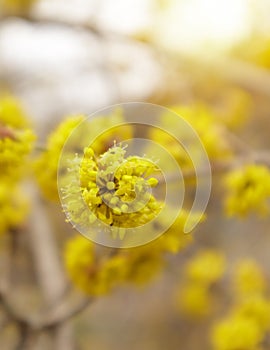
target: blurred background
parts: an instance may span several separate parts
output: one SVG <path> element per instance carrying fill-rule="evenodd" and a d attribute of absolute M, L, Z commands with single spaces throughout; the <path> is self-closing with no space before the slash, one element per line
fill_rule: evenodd
<path fill-rule="evenodd" d="M 267 150 L 270 146 L 270 0 L 264 0 L 34 0 L 0 0 L 0 94 L 11 94 L 19 98 L 32 121 L 40 141 L 44 141 L 49 132 L 68 115 L 81 113 L 89 115 L 99 109 L 116 103 L 133 101 L 150 102 L 166 106 L 202 103 L 215 111 L 216 115 L 252 149 Z M 204 321 L 189 319 L 176 309 L 174 294 L 180 282 L 184 262 L 199 248 L 219 248 L 232 262 L 242 256 L 251 256 L 260 262 L 266 270 L 270 268 L 269 248 L 270 240 L 268 219 L 262 220 L 253 217 L 244 221 L 224 219 L 220 202 L 222 189 L 215 177 L 213 191 L 208 208 L 208 220 L 199 227 L 194 235 L 195 243 L 177 256 L 168 257 L 168 267 L 152 283 L 140 289 L 131 287 L 121 288 L 108 297 L 99 299 L 89 308 L 73 319 L 74 336 L 79 349 L 113 350 L 118 349 L 143 350 L 210 349 L 207 329 Z M 40 297 L 34 283 L 32 260 L 28 256 L 26 239 L 21 238 L 19 243 L 27 250 L 13 258 L 18 274 L 14 283 L 21 296 L 20 308 L 39 308 Z M 46 204 L 60 248 L 70 228 L 64 221 L 64 217 L 59 206 L 52 204 Z M 13 329 L 1 333 L 1 350 L 13 349 Z M 51 349 L 45 333 L 33 349 Z M 1 271 L 6 269 L 5 263 L 1 262 Z"/>

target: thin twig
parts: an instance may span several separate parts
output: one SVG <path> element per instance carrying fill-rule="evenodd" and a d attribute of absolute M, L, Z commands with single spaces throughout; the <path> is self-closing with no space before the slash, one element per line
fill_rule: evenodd
<path fill-rule="evenodd" d="M 259 67 L 251 63 L 227 57 L 214 56 L 214 57 L 199 55 L 199 59 L 193 56 L 186 56 L 185 60 L 191 62 L 206 70 L 213 72 L 215 72 L 224 79 L 251 91 L 262 94 L 263 95 L 270 96 L 270 75 L 269 70 Z M 32 24 L 61 26 L 73 29 L 79 29 L 93 34 L 101 38 L 105 38 L 116 37 L 120 39 L 138 42 L 140 41 L 133 37 L 117 32 L 107 32 L 98 27 L 97 23 L 89 21 L 84 22 L 70 21 L 57 17 L 52 18 L 48 16 L 29 14 L 22 14 L 18 17 L 12 15 L 2 14 L 0 17 L 0 24 L 4 24 L 6 22 L 17 18 L 22 19 Z M 183 53 L 180 57 L 167 52 L 164 56 L 169 63 L 176 62 L 178 63 L 183 61 Z M 148 46 L 156 53 L 160 53 L 160 48 L 154 43 L 150 41 Z"/>
<path fill-rule="evenodd" d="M 106 34 L 98 28 L 96 24 L 91 23 L 90 21 L 84 22 L 67 21 L 58 17 L 53 18 L 46 16 L 35 15 L 29 14 L 21 14 L 20 16 L 10 15 L 6 15 L 4 14 L 0 16 L 0 23 L 3 24 L 6 22 L 18 19 L 21 19 L 33 24 L 42 25 L 50 25 L 70 28 L 75 30 L 78 29 L 90 32 L 98 36 L 103 36 Z"/>
<path fill-rule="evenodd" d="M 29 338 L 30 332 L 28 326 L 29 325 L 19 325 L 19 340 L 16 346 L 15 350 L 27 350 L 28 336 Z"/>
<path fill-rule="evenodd" d="M 260 151 L 256 152 L 252 152 L 251 154 L 245 154 L 234 159 L 222 162 L 215 162 L 210 165 L 212 175 L 216 175 L 224 173 L 237 167 L 241 165 L 252 163 L 256 163 L 265 165 L 270 167 L 270 151 Z M 201 168 L 196 171 L 194 168 L 190 169 L 186 169 L 182 171 L 182 175 L 185 180 L 196 179 L 197 177 L 209 175 L 209 167 L 204 167 L 206 168 Z M 159 184 L 163 184 L 175 181 L 179 181 L 179 173 L 170 173 L 166 178 L 163 176 L 158 178 Z"/>

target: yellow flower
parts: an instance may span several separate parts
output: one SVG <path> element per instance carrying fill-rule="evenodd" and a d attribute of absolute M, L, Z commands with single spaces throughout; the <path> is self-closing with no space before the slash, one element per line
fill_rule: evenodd
<path fill-rule="evenodd" d="M 195 159 L 191 160 L 184 149 L 171 135 L 166 132 L 166 125 L 170 125 L 170 129 L 176 122 L 175 128 L 179 129 L 179 125 L 173 114 L 173 112 L 177 114 L 182 118 L 188 122 L 197 133 L 208 155 L 210 160 L 219 160 L 231 156 L 231 151 L 225 136 L 222 124 L 218 123 L 215 115 L 207 106 L 200 104 L 194 104 L 196 105 L 184 106 L 170 106 L 170 112 L 165 112 L 162 116 L 162 122 L 164 126 L 164 130 L 159 129 L 157 128 L 151 129 L 149 137 L 153 140 L 164 146 L 168 150 L 181 166 L 183 168 L 194 168 L 192 163 Z M 194 154 L 199 152 L 195 149 L 198 145 L 191 139 L 187 139 L 191 137 L 184 132 L 181 137 L 181 141 L 189 145 L 189 149 Z M 162 161 L 167 161 L 162 159 L 159 162 L 163 165 Z"/>
<path fill-rule="evenodd" d="M 90 146 L 87 142 L 85 145 L 91 147 L 95 153 L 99 155 L 105 152 L 116 143 L 121 143 L 122 141 L 132 139 L 133 135 L 133 127 L 129 124 L 125 124 L 125 120 L 122 108 L 115 108 L 110 114 L 109 116 L 105 116 L 101 115 L 94 119 L 93 120 L 90 118 L 86 129 L 88 134 L 96 136 L 96 138 Z"/>
<path fill-rule="evenodd" d="M 223 255 L 213 250 L 204 250 L 196 254 L 184 267 L 184 280 L 177 294 L 177 302 L 180 310 L 192 317 L 199 317 L 206 316 L 211 310 L 213 303 L 211 292 L 211 286 L 220 279 L 222 278 L 225 270 L 225 259 Z"/>
<path fill-rule="evenodd" d="M 0 179 L 4 180 L 9 178 L 9 181 L 14 178 L 14 181 L 18 180 L 26 169 L 25 165 L 26 157 L 31 151 L 33 146 L 33 141 L 35 140 L 35 136 L 31 130 L 25 130 L 23 131 L 13 131 L 14 138 L 8 137 L 0 138 L 0 169 L 1 167 Z"/>
<path fill-rule="evenodd" d="M 221 99 L 218 104 L 214 107 L 218 118 L 220 118 L 222 122 L 227 127 L 232 130 L 237 130 L 245 125 L 251 113 L 253 106 L 253 102 L 250 94 L 243 90 L 235 86 L 231 86 L 226 88 L 224 87 L 222 91 Z"/>
<path fill-rule="evenodd" d="M 123 237 L 125 233 L 124 229 L 143 225 L 157 216 L 162 206 L 148 190 L 158 184 L 157 179 L 149 176 L 159 173 L 157 165 L 145 158 L 133 156 L 125 157 L 126 152 L 125 147 L 115 146 L 96 159 L 93 149 L 89 147 L 85 148 L 83 160 L 75 159 L 72 171 L 75 176 L 80 176 L 80 187 L 71 181 L 63 191 L 68 199 L 67 204 L 67 211 L 71 222 L 86 225 L 90 225 L 98 219 L 110 226 L 119 227 L 119 236 Z M 80 199 L 80 192 L 87 207 L 82 205 Z"/>
<path fill-rule="evenodd" d="M 248 165 L 241 169 L 236 170 L 229 173 L 226 178 L 227 196 L 225 200 L 225 207 L 226 211 L 229 216 L 236 216 L 243 217 L 252 212 L 262 215 L 266 215 L 269 213 L 270 185 L 270 171 L 266 166 L 260 165 Z"/>
<path fill-rule="evenodd" d="M 253 295 L 248 297 L 240 299 L 240 300 L 236 305 L 233 314 L 242 317 L 246 318 L 250 318 L 256 321 L 260 328 L 265 331 L 270 329 L 270 301 L 262 296 L 258 295 Z"/>
<path fill-rule="evenodd" d="M 170 222 L 171 218 L 169 214 L 170 208 L 168 204 L 165 209 L 154 223 L 156 228 L 162 231 L 169 226 L 169 228 L 153 243 L 159 245 L 160 249 L 174 254 L 178 252 L 186 247 L 193 242 L 193 236 L 190 234 L 184 234 L 184 227 L 187 219 L 190 214 L 187 210 L 182 209 L 176 219 L 173 223 Z M 194 219 L 198 218 L 197 217 L 197 212 L 193 214 Z"/>
<path fill-rule="evenodd" d="M 6 97 L 0 100 L 0 166 L 1 170 L 0 177 L 0 181 L 17 181 L 22 175 L 27 168 L 25 165 L 27 159 L 26 156 L 31 152 L 35 138 L 35 136 L 32 131 L 26 128 L 28 121 L 20 106 L 19 102 L 11 97 Z"/>
<path fill-rule="evenodd" d="M 84 237 L 78 235 L 68 241 L 65 247 L 64 257 L 66 268 L 70 277 L 74 284 L 78 286 L 81 290 L 90 295 L 104 295 L 110 292 L 117 286 L 126 283 L 130 283 L 140 285 L 149 281 L 160 269 L 163 265 L 163 261 L 159 251 L 154 249 L 150 246 L 146 246 L 115 251 L 115 254 L 104 256 L 99 256 L 95 250 L 95 245 Z"/>
<path fill-rule="evenodd" d="M 213 113 L 206 105 L 200 104 L 196 104 L 192 106 L 176 106 L 171 109 L 178 114 L 188 122 L 189 122 L 198 134 L 205 148 L 208 155 L 211 160 L 218 160 L 221 158 L 227 157 L 231 154 L 229 145 L 223 132 L 223 128 L 222 124 L 218 123 L 216 116 Z"/>
<path fill-rule="evenodd" d="M 211 305 L 211 297 L 207 288 L 203 285 L 195 282 L 191 282 L 184 285 L 177 294 L 177 302 L 179 310 L 182 311 L 189 316 L 193 317 L 198 318 L 205 316 L 209 313 Z"/>
<path fill-rule="evenodd" d="M 48 137 L 46 151 L 41 154 L 36 163 L 36 173 L 39 184 L 45 197 L 51 200 L 55 201 L 59 200 L 57 185 L 57 175 L 59 166 L 66 167 L 69 160 L 73 159 L 75 154 L 83 151 L 86 146 L 92 148 L 98 156 L 103 153 L 116 142 L 126 139 L 132 138 L 132 128 L 128 125 L 123 125 L 124 121 L 121 109 L 115 109 L 110 116 L 99 116 L 93 119 L 88 120 L 85 116 L 81 115 L 67 117 Z M 60 156 L 66 142 L 72 133 L 72 139 L 70 140 L 67 148 L 62 155 L 61 164 L 59 164 Z M 90 139 L 93 139 L 93 143 L 88 146 Z M 81 122 L 83 122 L 78 129 L 77 128 Z"/>
<path fill-rule="evenodd" d="M 255 294 L 260 294 L 264 292 L 266 288 L 266 284 L 265 279 L 262 272 L 260 268 L 255 261 L 246 259 L 248 260 L 243 260 L 239 262 L 235 269 L 234 274 L 234 280 L 235 290 L 237 294 L 241 299 L 243 296 Z"/>
<path fill-rule="evenodd" d="M 111 291 L 116 285 L 122 281 L 125 274 L 126 267 L 124 258 L 120 256 L 116 255 L 112 257 L 99 257 L 96 253 L 94 244 L 84 237 L 78 235 L 68 241 L 65 248 L 65 264 L 71 280 L 82 290 L 89 295 L 104 295 Z"/>
<path fill-rule="evenodd" d="M 161 270 L 165 263 L 164 258 L 161 251 L 159 246 L 152 243 L 146 245 L 138 247 L 126 249 L 120 253 L 125 256 L 126 260 L 126 270 L 125 281 L 137 285 L 142 285 L 148 282 L 155 277 L 157 273 Z"/>
<path fill-rule="evenodd" d="M 66 118 L 57 128 L 57 129 L 50 134 L 48 138 L 46 150 L 40 155 L 36 162 L 35 166 L 35 170 L 38 182 L 42 190 L 45 197 L 52 200 L 58 200 L 57 178 L 58 164 L 60 155 L 63 147 L 68 137 L 71 133 L 84 119 L 84 117 L 80 115 Z"/>
<path fill-rule="evenodd" d="M 20 129 L 28 128 L 29 124 L 28 118 L 23 109 L 19 100 L 18 100 L 11 96 L 7 95 L 8 96 L 1 97 L 0 100 L 0 124 L 4 125 L 11 128 Z"/>
<path fill-rule="evenodd" d="M 254 320 L 250 318 L 240 317 L 230 317 L 214 325 L 212 333 L 212 342 L 215 350 L 257 350 L 263 338 L 263 333 L 258 324 Z"/>
<path fill-rule="evenodd" d="M 23 197 L 21 193 L 18 188 L 14 188 L 12 183 L 6 182 L 4 183 L 0 182 L 0 213 L 1 211 L 0 219 L 0 234 L 5 233 L 9 230 L 15 228 L 22 223 L 25 218 L 28 211 L 28 203 Z"/>
<path fill-rule="evenodd" d="M 259 267 L 253 260 L 242 260 L 236 267 L 234 274 L 234 293 L 235 291 L 234 302 L 230 310 L 230 314 L 224 319 L 218 322 L 214 327 L 212 331 L 212 339 L 215 350 L 236 350 L 240 349 L 251 350 L 259 350 L 261 343 L 270 327 L 270 301 L 263 296 L 266 289 L 265 280 Z"/>
<path fill-rule="evenodd" d="M 188 263 L 185 268 L 185 272 L 187 277 L 191 280 L 199 283 L 206 286 L 215 282 L 220 279 L 223 275 L 225 270 L 226 265 L 224 256 L 218 252 L 209 250 L 205 250 L 200 252 L 192 259 Z"/>

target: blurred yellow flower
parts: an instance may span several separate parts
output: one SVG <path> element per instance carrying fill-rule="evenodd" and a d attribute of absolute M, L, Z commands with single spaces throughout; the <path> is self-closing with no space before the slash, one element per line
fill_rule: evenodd
<path fill-rule="evenodd" d="M 29 126 L 28 116 L 25 113 L 21 105 L 20 101 L 13 97 L 9 95 L 4 95 L 4 96 L 0 98 L 0 124 L 4 125 L 11 128 L 19 129 L 23 129 Z"/>
<path fill-rule="evenodd" d="M 168 229 L 163 233 L 155 243 L 161 247 L 159 248 L 171 253 L 177 253 L 193 242 L 193 236 L 190 234 L 184 234 L 184 227 L 187 219 L 190 214 L 195 218 L 200 214 L 194 213 L 192 214 L 187 211 L 182 209 L 174 222 L 170 223 L 170 215 L 167 215 L 167 211 L 170 211 L 170 207 L 167 205 L 164 212 L 161 213 L 161 214 L 154 223 L 157 228 L 161 229 L 165 227 L 170 224 Z"/>
<path fill-rule="evenodd" d="M 38 158 L 35 166 L 38 182 L 42 190 L 45 197 L 51 200 L 55 201 L 59 200 L 57 185 L 57 174 L 60 166 L 69 166 L 69 161 L 73 160 L 76 153 L 83 153 L 84 148 L 89 146 L 99 155 L 103 153 L 116 142 L 126 139 L 132 138 L 132 129 L 130 125 L 123 125 L 124 121 L 121 109 L 115 109 L 110 116 L 110 118 L 102 116 L 102 115 L 92 119 L 88 119 L 82 115 L 76 115 L 68 117 L 48 136 L 46 149 Z M 71 134 L 73 137 L 63 155 L 62 151 L 66 142 Z M 77 129 L 76 129 L 83 120 L 85 122 Z M 59 164 L 60 154 L 62 157 L 61 164 Z M 90 146 L 89 144 L 90 139 L 94 140 Z M 72 133 L 74 130 L 74 136 Z"/>
<path fill-rule="evenodd" d="M 1 211 L 0 220 L 0 234 L 8 232 L 8 230 L 15 228 L 22 223 L 26 216 L 28 211 L 28 204 L 26 200 L 23 196 L 20 190 L 11 183 L 6 182 L 4 183 L 0 182 L 0 213 Z"/>
<path fill-rule="evenodd" d="M 235 291 L 241 300 L 244 296 L 248 296 L 254 294 L 260 294 L 264 292 L 266 288 L 265 278 L 258 264 L 254 260 L 246 259 L 239 262 L 235 268 L 234 273 L 234 281 Z"/>
<path fill-rule="evenodd" d="M 232 152 L 224 132 L 224 126 L 220 119 L 220 122 L 213 111 L 205 105 L 199 103 L 188 106 L 175 105 L 170 107 L 170 111 L 166 112 L 162 115 L 162 122 L 164 126 L 164 130 L 157 128 L 151 129 L 149 137 L 153 140 L 164 146 L 172 155 L 177 161 L 182 168 L 193 168 L 193 163 L 194 159 L 191 160 L 184 148 L 170 134 L 166 132 L 166 125 L 173 127 L 176 122 L 176 120 L 173 113 L 175 113 L 188 122 L 198 135 L 196 141 L 184 132 L 180 140 L 188 145 L 189 151 L 192 150 L 193 154 L 196 154 L 197 143 L 199 138 L 203 145 L 208 155 L 209 159 L 214 161 L 230 157 Z M 175 127 L 179 130 L 179 124 Z M 160 162 L 162 166 L 163 158 Z"/>
<path fill-rule="evenodd" d="M 149 281 L 160 270 L 164 263 L 159 250 L 155 250 L 152 246 L 148 245 L 134 248 L 115 250 L 115 254 L 99 256 L 95 250 L 95 245 L 84 237 L 78 235 L 68 241 L 65 247 L 64 258 L 66 268 L 71 279 L 81 290 L 90 295 L 104 295 L 112 291 L 114 287 L 127 283 L 131 283 L 137 285 L 141 285 Z"/>
<path fill-rule="evenodd" d="M 198 318 L 205 316 L 209 313 L 211 306 L 211 297 L 208 290 L 207 286 L 195 282 L 191 282 L 184 285 L 181 289 L 177 295 L 177 303 L 180 311 L 185 313 L 187 315 L 193 317 Z"/>
<path fill-rule="evenodd" d="M 214 350 L 241 350 L 239 349 L 248 350 L 258 350 L 260 344 L 263 339 L 263 333 L 258 324 L 254 320 L 250 318 L 240 317 L 230 317 L 216 324 L 213 329 L 212 336 L 212 341 Z"/>
<path fill-rule="evenodd" d="M 0 180 L 9 182 L 14 181 L 16 182 L 23 174 L 27 168 L 25 165 L 27 158 L 33 147 L 35 136 L 33 132 L 28 127 L 28 120 L 21 107 L 20 103 L 15 99 L 11 97 L 5 97 L 0 100 L 0 165 L 1 171 L 0 176 Z"/>
<path fill-rule="evenodd" d="M 270 209 L 270 205 L 269 201 L 270 197 L 270 171 L 266 166 L 260 165 L 248 165 L 243 168 L 232 171 L 227 174 L 225 181 L 227 191 L 227 195 L 225 201 L 225 205 L 226 213 L 230 216 L 236 216 L 243 217 L 252 212 L 262 215 L 267 215 Z"/>
<path fill-rule="evenodd" d="M 185 273 L 188 278 L 193 281 L 201 284 L 206 286 L 219 280 L 223 275 L 225 271 L 226 264 L 224 256 L 220 253 L 213 250 L 203 250 L 190 260 L 185 267 Z"/>
<path fill-rule="evenodd" d="M 68 241 L 65 248 L 64 256 L 66 268 L 72 281 L 82 290 L 89 295 L 102 295 L 106 294 L 112 290 L 112 288 L 122 281 L 125 274 L 126 268 L 125 260 L 123 257 L 116 255 L 112 257 L 97 257 L 95 250 L 95 245 L 90 241 L 82 236 L 78 235 Z"/>
<path fill-rule="evenodd" d="M 51 200 L 58 200 L 57 178 L 58 164 L 60 155 L 63 147 L 68 137 L 78 124 L 84 120 L 84 118 L 81 114 L 77 116 L 72 116 L 65 119 L 49 136 L 47 142 L 47 146 L 45 151 L 41 153 L 35 164 L 35 171 L 37 178 L 39 184 L 42 190 L 45 197 Z"/>
<path fill-rule="evenodd" d="M 253 296 L 246 297 L 239 300 L 234 309 L 233 314 L 245 318 L 253 319 L 259 325 L 260 329 L 265 331 L 270 329 L 270 301 L 264 297 L 260 295 L 251 295 Z"/>
<path fill-rule="evenodd" d="M 184 277 L 183 284 L 180 285 L 177 294 L 177 302 L 179 310 L 191 317 L 198 318 L 208 315 L 212 309 L 213 305 L 213 298 L 211 286 L 223 277 L 225 270 L 226 264 L 224 256 L 216 250 L 201 250 L 184 265 Z"/>

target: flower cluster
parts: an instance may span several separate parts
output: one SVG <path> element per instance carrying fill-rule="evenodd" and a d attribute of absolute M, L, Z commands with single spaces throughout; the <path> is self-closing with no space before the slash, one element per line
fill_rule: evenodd
<path fill-rule="evenodd" d="M 183 233 L 184 226 L 188 213 L 183 210 L 172 226 L 160 237 L 154 241 L 143 246 L 125 249 L 114 249 L 111 254 L 100 255 L 97 251 L 95 244 L 82 236 L 78 235 L 70 239 L 66 244 L 64 254 L 65 265 L 68 273 L 73 283 L 86 293 L 90 295 L 103 295 L 109 293 L 117 286 L 129 283 L 137 285 L 145 284 L 155 277 L 158 272 L 166 265 L 166 252 L 175 253 L 183 249 L 192 241 L 191 236 Z M 164 221 L 162 220 L 157 224 L 164 225 Z"/>
<path fill-rule="evenodd" d="M 57 178 L 58 164 L 60 155 L 63 147 L 67 139 L 71 133 L 76 127 L 79 123 L 83 121 L 84 117 L 80 115 L 66 118 L 57 128 L 57 129 L 50 134 L 48 138 L 46 150 L 42 152 L 36 162 L 35 166 L 35 170 L 38 182 L 42 190 L 45 197 L 49 199 L 57 201 L 58 199 Z"/>
<path fill-rule="evenodd" d="M 184 269 L 185 273 L 185 278 L 183 286 L 177 294 L 177 303 L 180 310 L 192 317 L 199 317 L 207 315 L 211 309 L 213 298 L 211 294 L 211 287 L 222 278 L 225 270 L 225 265 L 226 265 L 224 256 L 220 253 L 213 250 L 205 250 L 200 252 L 188 262 Z"/>
<path fill-rule="evenodd" d="M 74 161 L 75 166 L 72 170 L 75 176 L 79 173 L 80 179 L 79 183 L 70 182 L 64 190 L 67 198 L 67 212 L 70 213 L 70 220 L 74 223 L 89 225 L 93 224 L 96 220 L 100 220 L 109 226 L 119 227 L 119 235 L 123 236 L 126 228 L 143 225 L 156 217 L 162 206 L 148 190 L 158 184 L 157 178 L 149 176 L 158 174 L 158 168 L 156 164 L 144 158 L 133 156 L 125 157 L 126 152 L 125 147 L 115 145 L 97 159 L 91 147 L 86 147 L 81 163 Z M 86 204 L 86 207 L 79 204 L 81 196 Z"/>
<path fill-rule="evenodd" d="M 2 170 L 0 176 L 1 180 L 12 177 L 15 180 L 19 179 L 26 168 L 24 162 L 26 160 L 26 156 L 31 152 L 33 143 L 35 137 L 31 130 L 14 130 L 4 127 L 0 127 L 0 166 Z"/>
<path fill-rule="evenodd" d="M 245 124 L 251 115 L 254 107 L 252 99 L 250 94 L 246 91 L 238 87 L 234 87 L 230 86 L 226 87 L 224 86 L 219 97 L 219 102 L 213 108 L 213 112 L 218 120 L 223 123 L 225 127 L 231 130 L 236 131 L 242 128 Z"/>
<path fill-rule="evenodd" d="M 0 213 L 1 211 L 0 220 L 0 234 L 5 233 L 9 230 L 15 228 L 22 223 L 27 213 L 28 209 L 28 205 L 27 201 L 23 197 L 21 191 L 13 184 L 5 182 L 5 183 L 0 182 Z"/>
<path fill-rule="evenodd" d="M 25 128 L 29 126 L 29 123 L 28 118 L 21 106 L 20 102 L 12 96 L 7 95 L 0 98 L 0 123 L 8 127 L 17 129 L 21 129 Z"/>
<path fill-rule="evenodd" d="M 235 170 L 227 174 L 225 181 L 227 189 L 227 196 L 225 202 L 225 207 L 226 211 L 229 216 L 236 216 L 243 217 L 252 212 L 262 215 L 268 215 L 270 208 L 269 204 L 270 192 L 270 171 L 266 166 L 260 165 L 248 165 L 240 169 Z"/>
<path fill-rule="evenodd" d="M 0 99 L 0 164 L 1 170 L 0 177 L 1 181 L 5 181 L 5 179 L 16 181 L 21 177 L 25 167 L 26 158 L 32 150 L 35 137 L 33 133 L 27 126 L 27 120 L 18 102 L 14 99 L 10 97 Z"/>
<path fill-rule="evenodd" d="M 265 278 L 259 266 L 253 260 L 243 260 L 235 267 L 234 278 L 234 302 L 229 313 L 226 317 L 215 324 L 212 331 L 212 342 L 215 350 L 239 350 L 237 349 L 254 350 L 261 349 L 262 343 L 267 333 L 270 329 L 270 300 L 266 296 L 266 289 Z"/>
<path fill-rule="evenodd" d="M 215 350 L 236 350 L 240 349 L 251 350 L 259 350 L 258 344 L 262 341 L 262 336 L 259 328 L 253 320 L 240 317 L 233 317 L 225 320 L 219 323 L 215 329 L 213 333 L 213 344 Z"/>
<path fill-rule="evenodd" d="M 22 222 L 27 212 L 27 204 L 18 188 L 17 184 L 24 174 L 26 167 L 25 165 L 28 159 L 27 157 L 32 149 L 35 136 L 28 126 L 28 121 L 18 101 L 10 96 L 7 96 L 0 99 L 0 165 L 1 169 L 0 178 L 0 207 L 1 211 L 0 226 L 0 233 L 5 232 L 15 227 Z"/>
<path fill-rule="evenodd" d="M 65 248 L 65 264 L 70 277 L 74 283 L 76 285 L 87 294 L 96 296 L 100 295 L 104 295 L 112 291 L 116 286 L 126 283 L 141 284 L 148 281 L 160 270 L 163 262 L 158 251 L 149 246 L 121 250 L 105 256 L 101 256 L 96 252 L 94 243 L 83 237 L 78 235 L 68 241 Z"/>
<path fill-rule="evenodd" d="M 224 132 L 224 126 L 222 122 L 218 122 L 216 116 L 212 110 L 201 104 L 195 104 L 197 105 L 185 106 L 174 106 L 170 107 L 170 111 L 166 112 L 161 116 L 165 131 L 168 124 L 171 127 L 177 122 L 173 114 L 175 113 L 188 122 L 197 133 L 208 155 L 209 159 L 214 161 L 216 160 L 225 159 L 231 156 L 231 150 Z M 182 168 L 193 168 L 193 164 L 192 161 L 184 149 L 172 136 L 163 130 L 157 128 L 150 130 L 150 138 L 162 145 L 168 150 L 177 161 Z M 186 143 L 188 145 L 190 150 L 195 150 L 197 146 L 191 136 L 184 133 L 181 136 L 181 141 Z M 180 133 L 178 125 L 176 127 Z"/>
<path fill-rule="evenodd" d="M 112 146 L 114 142 L 124 138 L 128 139 L 132 137 L 132 127 L 123 125 L 124 126 L 116 127 L 124 121 L 121 110 L 115 109 L 109 119 L 101 115 L 94 119 L 87 120 L 85 116 L 81 115 L 77 115 L 68 117 L 50 134 L 47 141 L 46 150 L 42 152 L 36 162 L 36 175 L 39 184 L 45 197 L 50 200 L 55 201 L 59 200 L 57 185 L 57 174 L 60 166 L 67 166 L 67 163 L 60 164 L 59 162 L 61 154 L 66 159 L 72 159 L 75 153 L 79 152 L 84 149 L 85 145 L 89 145 L 89 140 L 93 139 L 91 146 L 92 148 L 98 155 L 104 153 L 108 148 Z M 67 139 L 72 135 L 72 143 L 69 149 L 62 152 Z"/>
<path fill-rule="evenodd" d="M 85 148 L 81 156 L 77 154 L 69 163 L 69 172 L 63 176 L 65 185 L 62 189 L 64 198 L 64 206 L 69 219 L 75 226 L 91 228 L 95 230 L 95 224 L 103 223 L 103 229 L 107 228 L 109 232 L 117 232 L 117 236 L 124 240 L 127 228 L 143 227 L 147 222 L 149 231 L 165 232 L 160 236 L 150 243 L 140 247 L 114 250 L 110 255 L 100 256 L 94 244 L 83 237 L 77 236 L 68 241 L 65 248 L 65 264 L 70 277 L 77 286 L 90 295 L 102 295 L 108 293 L 116 286 L 125 283 L 131 283 L 140 284 L 149 281 L 165 264 L 166 252 L 177 253 L 192 242 L 192 236 L 184 233 L 184 227 L 188 217 L 196 221 L 198 213 L 190 213 L 184 210 L 180 210 L 177 217 L 171 223 L 171 214 L 172 208 L 153 194 L 152 189 L 159 189 L 160 169 L 156 163 L 144 157 L 134 156 L 126 156 L 127 152 L 126 146 L 116 144 L 102 154 L 96 154 L 91 145 Z M 115 227 L 117 231 L 109 231 Z M 99 235 L 99 229 L 95 234 Z"/>

